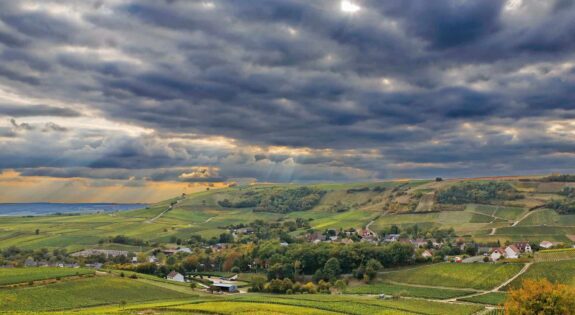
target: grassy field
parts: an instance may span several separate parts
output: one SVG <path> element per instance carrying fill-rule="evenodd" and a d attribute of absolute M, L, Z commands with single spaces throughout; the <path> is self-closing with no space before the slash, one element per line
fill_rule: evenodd
<path fill-rule="evenodd" d="M 69 309 L 107 304 L 117 304 L 121 301 L 125 301 L 129 304 L 146 301 L 155 300 L 175 299 L 194 296 L 143 282 L 138 280 L 107 276 L 95 277 L 63 282 L 41 286 L 0 290 L 0 301 L 2 311 L 44 311 Z"/>
<path fill-rule="evenodd" d="M 455 297 L 467 295 L 473 293 L 473 291 L 448 289 L 438 289 L 417 287 L 406 285 L 394 284 L 382 282 L 374 282 L 376 283 L 364 284 L 354 284 L 346 288 L 344 293 L 349 294 L 382 294 L 397 295 L 415 297 L 437 299 L 447 299 Z"/>
<path fill-rule="evenodd" d="M 44 267 L 40 268 L 0 268 L 0 285 L 4 285 L 22 283 L 26 283 L 30 281 L 36 281 L 59 278 L 82 275 L 93 275 L 95 271 L 81 268 L 53 268 Z"/>
<path fill-rule="evenodd" d="M 519 287 L 524 279 L 537 279 L 546 278 L 550 281 L 575 286 L 575 260 L 565 260 L 561 261 L 554 261 L 535 263 L 526 272 L 509 284 L 507 288 L 515 288 Z"/>
<path fill-rule="evenodd" d="M 381 277 L 385 281 L 391 281 L 395 282 L 421 285 L 477 289 L 482 290 L 492 289 L 520 271 L 523 266 L 522 264 L 461 264 L 441 263 L 418 268 L 402 270 L 402 271 L 386 273 Z"/>
<path fill-rule="evenodd" d="M 459 299 L 462 301 L 477 303 L 483 304 L 496 305 L 500 305 L 504 303 L 506 298 L 507 298 L 507 294 L 503 292 L 491 292 L 489 293 L 480 295 L 468 298 Z"/>

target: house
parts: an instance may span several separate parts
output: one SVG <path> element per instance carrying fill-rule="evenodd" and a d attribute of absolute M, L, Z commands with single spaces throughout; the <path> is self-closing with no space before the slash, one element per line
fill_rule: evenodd
<path fill-rule="evenodd" d="M 73 253 L 69 256 L 76 257 L 83 257 L 96 256 L 103 255 L 107 258 L 122 256 L 128 256 L 128 252 L 126 251 L 116 250 L 94 249 L 87 249 L 89 250 L 78 251 L 80 252 Z"/>
<path fill-rule="evenodd" d="M 86 264 L 85 267 L 90 268 L 97 269 L 101 269 L 103 265 L 102 263 L 96 262 L 97 263 Z"/>
<path fill-rule="evenodd" d="M 214 283 L 212 286 L 222 291 L 227 292 L 236 292 L 237 290 L 237 286 L 236 284 L 224 283 Z"/>
<path fill-rule="evenodd" d="M 504 257 L 508 259 L 515 259 L 519 258 L 520 253 L 521 253 L 519 249 L 514 245 L 510 245 L 506 247 L 504 251 Z"/>
<path fill-rule="evenodd" d="M 412 240 L 410 241 L 416 249 L 417 248 L 423 248 L 427 247 L 428 243 L 426 240 L 422 239 L 415 239 L 417 240 Z"/>
<path fill-rule="evenodd" d="M 422 252 L 421 256 L 425 258 L 429 258 L 433 257 L 433 254 L 428 250 L 426 250 Z"/>
<path fill-rule="evenodd" d="M 176 250 L 178 251 L 175 252 L 180 253 L 186 253 L 191 254 L 192 252 L 193 251 L 189 248 L 185 247 L 182 247 Z"/>
<path fill-rule="evenodd" d="M 547 241 L 542 241 L 539 245 L 541 248 L 548 249 L 554 246 L 554 243 Z"/>
<path fill-rule="evenodd" d="M 397 242 L 399 240 L 400 236 L 400 234 L 389 234 L 385 236 L 384 241 L 385 242 Z"/>
<path fill-rule="evenodd" d="M 185 282 L 184 276 L 181 274 L 175 271 L 173 271 L 169 273 L 166 278 L 168 280 L 180 282 Z"/>
<path fill-rule="evenodd" d="M 455 257 L 454 257 L 453 261 L 456 263 L 461 263 L 463 261 L 461 257 L 457 256 Z"/>
<path fill-rule="evenodd" d="M 500 248 L 496 248 L 491 252 L 490 259 L 493 261 L 497 261 L 502 257 L 504 256 L 504 250 Z"/>
<path fill-rule="evenodd" d="M 284 247 L 287 247 L 289 244 L 286 242 L 282 242 L 281 241 L 280 246 Z"/>
<path fill-rule="evenodd" d="M 324 240 L 325 238 L 326 237 L 322 234 L 318 232 L 315 232 L 308 235 L 308 241 L 314 243 L 318 243 Z"/>
<path fill-rule="evenodd" d="M 343 244 L 353 244 L 354 242 L 354 241 L 348 238 L 344 238 L 346 239 L 342 239 L 340 242 Z"/>
<path fill-rule="evenodd" d="M 515 246 L 523 253 L 532 253 L 532 249 L 529 243 L 527 242 L 520 242 L 515 244 Z"/>
<path fill-rule="evenodd" d="M 36 267 L 37 265 L 37 264 L 32 257 L 30 257 L 25 260 L 24 265 L 26 267 Z"/>
<path fill-rule="evenodd" d="M 164 249 L 160 251 L 162 251 L 166 256 L 170 256 L 175 254 L 176 252 L 177 254 L 177 250 L 175 249 Z"/>
<path fill-rule="evenodd" d="M 148 258 L 148 262 L 151 263 L 158 263 L 159 261 L 159 259 L 155 256 L 151 256 Z"/>
<path fill-rule="evenodd" d="M 135 264 L 136 263 L 138 263 L 138 259 L 137 256 L 133 256 L 135 257 L 132 257 L 131 262 Z"/>
<path fill-rule="evenodd" d="M 479 255 L 483 255 L 487 256 L 492 250 L 492 248 L 487 246 L 480 246 L 479 248 L 478 246 L 477 254 Z"/>

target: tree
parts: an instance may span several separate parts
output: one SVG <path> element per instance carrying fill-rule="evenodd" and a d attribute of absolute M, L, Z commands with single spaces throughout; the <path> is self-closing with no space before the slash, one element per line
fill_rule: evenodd
<path fill-rule="evenodd" d="M 124 300 L 122 300 L 119 302 L 119 306 L 122 308 L 125 308 L 127 304 L 128 303 Z"/>
<path fill-rule="evenodd" d="M 36 229 L 35 231 L 35 235 L 39 235 L 40 233 L 40 229 Z"/>
<path fill-rule="evenodd" d="M 522 283 L 522 287 L 515 289 L 509 291 L 507 299 L 504 305 L 506 314 L 514 315 L 519 314 L 524 315 L 536 314 L 547 315 L 556 314 L 571 315 L 575 314 L 575 289 L 566 285 L 560 284 L 553 284 L 546 279 L 538 280 L 533 280 L 527 279 Z"/>
<path fill-rule="evenodd" d="M 341 280 L 337 280 L 334 285 L 335 287 L 339 292 L 343 292 L 344 291 L 346 287 L 346 283 L 343 280 L 339 279 Z"/>
<path fill-rule="evenodd" d="M 262 276 L 255 276 L 252 278 L 251 285 L 251 290 L 249 291 L 256 292 L 261 292 L 264 288 L 264 286 L 266 282 L 266 278 Z"/>
<path fill-rule="evenodd" d="M 370 281 L 376 278 L 378 273 L 383 267 L 380 262 L 374 259 L 370 259 L 367 263 L 365 269 L 365 274 L 367 277 L 369 281 Z"/>
<path fill-rule="evenodd" d="M 338 259 L 331 257 L 325 264 L 323 269 L 323 273 L 325 278 L 329 279 L 330 282 L 335 282 L 337 278 L 341 273 L 341 269 L 340 264 Z"/>

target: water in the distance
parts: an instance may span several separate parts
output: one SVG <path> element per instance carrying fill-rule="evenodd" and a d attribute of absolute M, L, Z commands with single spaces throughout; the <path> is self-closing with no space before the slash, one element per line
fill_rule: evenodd
<path fill-rule="evenodd" d="M 81 214 L 103 212 L 112 212 L 139 209 L 147 206 L 144 204 L 124 204 L 102 203 L 0 203 L 0 216 L 33 216 L 44 215 L 67 214 Z"/>

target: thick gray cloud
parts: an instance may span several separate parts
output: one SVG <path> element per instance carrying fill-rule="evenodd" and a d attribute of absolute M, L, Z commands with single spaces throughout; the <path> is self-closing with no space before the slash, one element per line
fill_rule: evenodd
<path fill-rule="evenodd" d="M 0 3 L 0 89 L 33 100 L 21 105 L 0 99 L 0 115 L 19 118 L 3 130 L 0 146 L 11 150 L 0 152 L 0 168 L 14 168 L 28 175 L 160 180 L 211 181 L 241 178 L 275 181 L 356 180 L 393 177 L 470 176 L 571 170 L 575 130 L 575 5 L 570 1 L 503 0 L 467 1 L 456 0 L 352 1 L 361 8 L 357 13 L 342 12 L 339 1 L 326 0 L 214 1 L 20 1 Z M 104 120 L 147 131 L 136 135 L 126 131 L 66 125 L 67 121 L 84 117 Z M 32 152 L 40 146 L 47 152 L 40 156 Z M 234 145 L 216 144 L 219 136 Z M 201 143 L 202 138 L 214 140 L 212 144 Z M 34 116 L 34 122 L 21 121 Z"/>
<path fill-rule="evenodd" d="M 0 104 L 0 115 L 15 117 L 43 116 L 75 117 L 82 115 L 79 112 L 72 109 L 56 107 L 44 105 L 22 105 L 4 104 Z"/>

